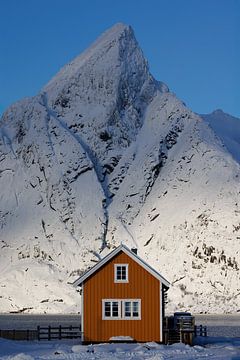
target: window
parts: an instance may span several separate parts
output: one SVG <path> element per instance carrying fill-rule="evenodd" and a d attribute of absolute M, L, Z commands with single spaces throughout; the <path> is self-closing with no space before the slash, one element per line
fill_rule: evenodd
<path fill-rule="evenodd" d="M 102 305 L 102 311 L 103 319 L 117 319 L 120 317 L 121 313 L 120 309 L 121 305 L 121 302 L 118 300 L 113 299 L 115 300 L 103 300 Z"/>
<path fill-rule="evenodd" d="M 124 300 L 123 303 L 123 318 L 128 319 L 140 319 L 140 300 Z"/>
<path fill-rule="evenodd" d="M 114 282 L 128 282 L 128 264 L 114 264 Z"/>
<path fill-rule="evenodd" d="M 140 320 L 141 318 L 141 300 L 139 299 L 103 299 L 102 302 L 102 319 L 105 320 L 116 320 L 120 319 L 125 320 Z"/>

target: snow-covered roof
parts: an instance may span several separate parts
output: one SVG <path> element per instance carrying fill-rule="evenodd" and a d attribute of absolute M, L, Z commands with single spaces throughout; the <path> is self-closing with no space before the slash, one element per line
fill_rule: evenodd
<path fill-rule="evenodd" d="M 168 288 L 169 288 L 170 284 L 164 277 L 153 268 L 125 245 L 121 244 L 101 260 L 94 266 L 77 279 L 73 284 L 73 286 L 78 286 L 82 284 L 86 279 L 92 275 L 105 264 L 115 256 L 121 251 L 123 252 L 135 261 L 147 271 L 156 278 L 164 285 Z"/>

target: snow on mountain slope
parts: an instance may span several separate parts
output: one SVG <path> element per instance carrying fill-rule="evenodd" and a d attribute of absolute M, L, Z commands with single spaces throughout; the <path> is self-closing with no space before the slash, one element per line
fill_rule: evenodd
<path fill-rule="evenodd" d="M 211 127 L 216 133 L 218 135 L 234 158 L 236 160 L 240 163 L 240 119 L 237 118 L 225 113 L 221 110 L 216 110 L 209 114 L 200 115 Z"/>
<path fill-rule="evenodd" d="M 238 310 L 239 301 L 236 295 L 239 291 L 239 176 L 239 166 L 231 158 L 217 141 L 215 136 L 203 122 L 187 109 L 170 93 L 156 98 L 150 106 L 139 136 L 141 147 L 133 149 L 135 159 L 121 185 L 109 209 L 110 214 L 109 233 L 109 240 L 113 239 L 126 238 L 125 229 L 127 229 L 129 241 L 137 243 L 141 256 L 161 271 L 173 284 L 169 292 L 171 303 L 170 308 L 187 308 L 193 311 L 209 311 Z"/>
<path fill-rule="evenodd" d="M 239 309 L 239 246 L 240 230 L 239 185 L 240 168 L 203 120 L 191 111 L 169 91 L 166 85 L 155 80 L 149 72 L 148 65 L 130 27 L 122 24 L 117 24 L 105 33 L 86 51 L 63 68 L 43 89 L 36 97 L 25 99 L 11 106 L 3 116 L 0 129 L 0 188 L 0 247 L 0 311 L 28 309 L 33 312 L 79 311 L 80 297 L 69 283 L 122 241 L 131 247 L 137 245 L 141 256 L 158 269 L 173 285 L 169 292 L 169 311 L 175 309 L 191 309 L 195 311 L 235 311 Z"/>

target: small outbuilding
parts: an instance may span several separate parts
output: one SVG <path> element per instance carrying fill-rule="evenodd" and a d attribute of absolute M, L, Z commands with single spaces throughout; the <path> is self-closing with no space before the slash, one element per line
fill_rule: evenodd
<path fill-rule="evenodd" d="M 74 282 L 74 286 L 81 286 L 82 294 L 81 330 L 83 334 L 83 343 L 107 342 L 119 339 L 130 339 L 134 341 L 143 342 L 153 341 L 158 342 L 163 342 L 163 326 L 165 307 L 166 293 L 170 285 L 168 281 L 159 273 L 137 255 L 136 249 L 131 250 L 126 246 L 121 244 Z"/>

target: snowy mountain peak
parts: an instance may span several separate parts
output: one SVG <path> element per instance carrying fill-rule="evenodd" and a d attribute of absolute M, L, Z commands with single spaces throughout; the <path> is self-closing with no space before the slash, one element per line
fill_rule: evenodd
<path fill-rule="evenodd" d="M 81 136 L 84 142 L 89 144 L 94 150 L 94 163 L 108 167 L 114 158 L 115 163 L 119 161 L 122 149 L 127 147 L 135 138 L 143 123 L 145 110 L 157 93 L 169 92 L 167 86 L 155 80 L 150 73 L 147 62 L 136 40 L 132 28 L 123 24 L 117 24 L 100 36 L 93 45 L 61 70 L 44 88 L 42 92 L 47 110 L 59 117 L 63 118 L 68 127 L 81 128 Z M 106 175 L 104 170 L 103 175 L 98 169 L 98 175 L 101 180 Z M 102 138 L 106 134 L 105 145 Z M 98 125 L 97 132 L 95 125 L 97 121 Z M 114 147 L 108 144 L 113 143 Z"/>
<path fill-rule="evenodd" d="M 145 60 L 141 50 L 138 45 L 131 27 L 120 23 L 112 27 L 103 34 L 86 50 L 63 68 L 42 90 L 46 92 L 52 91 L 57 86 L 58 91 L 62 89 L 63 85 L 66 85 L 65 82 L 77 77 L 81 79 L 81 73 L 91 70 L 92 75 L 97 73 L 97 81 L 100 75 L 104 76 L 104 79 L 114 77 L 114 73 L 119 74 L 123 64 L 126 63 L 136 66 L 135 75 L 138 75 L 138 71 L 144 72 L 148 71 L 147 63 Z"/>
<path fill-rule="evenodd" d="M 232 155 L 234 159 L 240 163 L 240 119 L 232 116 L 226 113 L 222 109 L 218 109 L 209 114 L 205 114 L 201 115 L 202 117 L 210 126 L 221 140 L 228 150 Z"/>
<path fill-rule="evenodd" d="M 107 41 L 111 41 L 115 38 L 116 39 L 122 37 L 122 36 L 135 38 L 133 30 L 130 26 L 120 22 L 118 23 L 117 23 L 107 30 L 96 40 L 92 46 L 94 46 L 94 44 L 98 44 L 103 43 Z"/>
<path fill-rule="evenodd" d="M 78 308 L 79 296 L 69 284 L 88 267 L 94 264 L 122 241 L 131 247 L 138 247 L 140 255 L 174 284 L 169 291 L 169 309 L 191 309 L 195 311 L 219 311 L 220 305 L 225 312 L 240 308 L 238 299 L 240 215 L 239 201 L 239 164 L 234 161 L 210 128 L 169 91 L 166 85 L 155 80 L 150 73 L 147 63 L 130 27 L 123 24 L 117 24 L 105 33 L 88 49 L 62 69 L 43 89 L 37 96 L 16 103 L 5 112 L 0 127 L 0 192 L 0 285 L 5 291 L 0 297 L 0 312 L 27 308 L 32 311 L 54 312 Z"/>
<path fill-rule="evenodd" d="M 137 88 L 139 92 L 144 85 L 144 93 L 151 88 L 153 92 L 157 89 L 162 92 L 168 91 L 167 86 L 154 80 L 149 73 L 148 65 L 134 35 L 134 33 L 131 27 L 120 23 L 108 30 L 102 35 L 87 49 L 80 55 L 71 62 L 62 68 L 56 76 L 43 88 L 43 92 L 48 93 L 53 102 L 56 101 L 58 96 L 70 91 L 74 84 L 80 86 L 81 81 L 87 93 L 85 97 L 89 98 L 88 90 L 95 93 L 106 90 L 104 94 L 113 97 L 118 88 L 125 87 L 128 81 L 130 89 L 123 89 L 125 96 L 131 95 L 136 96 L 135 92 L 132 92 Z M 97 100 L 101 103 L 102 99 Z M 95 97 L 99 97 L 96 93 Z"/>
<path fill-rule="evenodd" d="M 212 114 L 219 115 L 217 114 L 222 114 L 225 112 L 221 109 L 217 109 L 213 111 Z"/>

